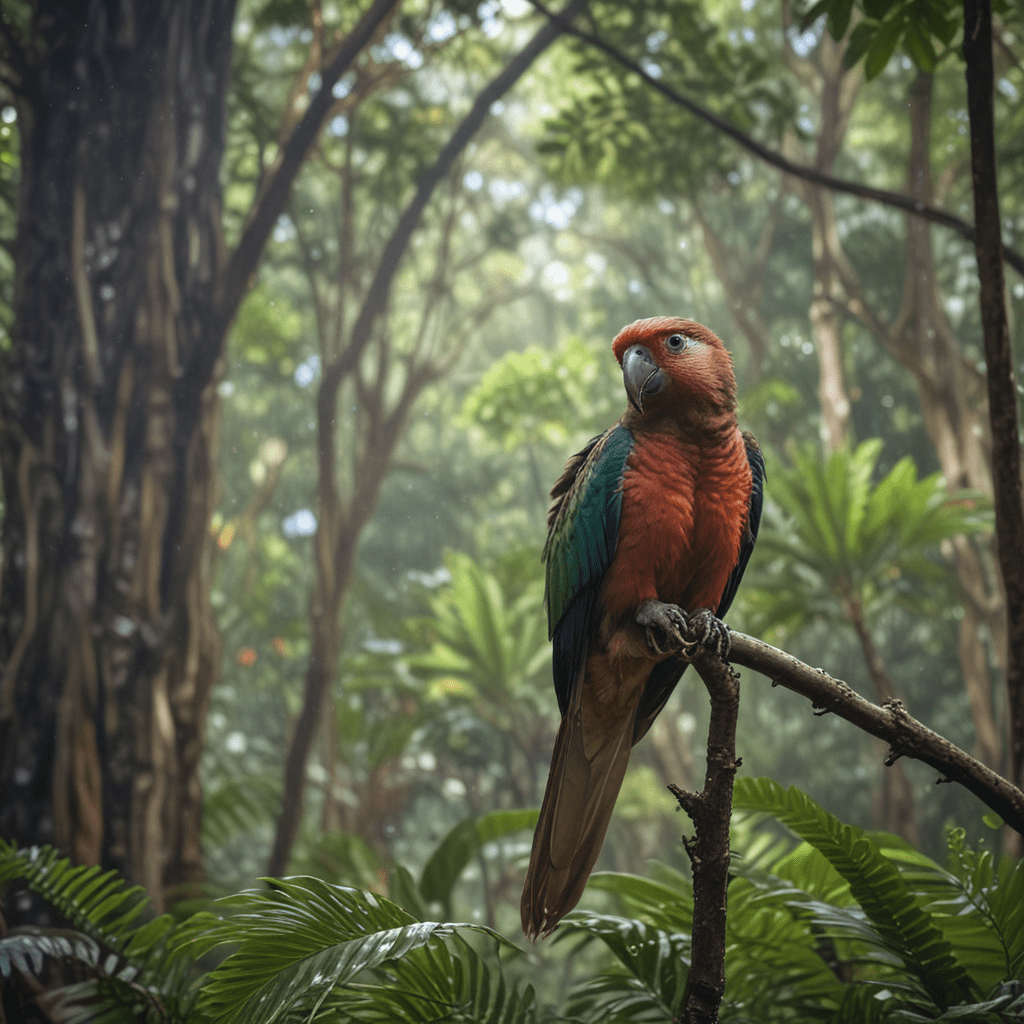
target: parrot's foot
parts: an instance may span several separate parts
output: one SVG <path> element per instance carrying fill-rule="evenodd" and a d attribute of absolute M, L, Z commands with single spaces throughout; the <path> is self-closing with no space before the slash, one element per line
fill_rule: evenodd
<path fill-rule="evenodd" d="M 635 620 L 645 631 L 648 648 L 655 655 L 679 654 L 691 658 L 698 647 L 703 647 L 719 655 L 723 660 L 727 659 L 731 647 L 728 627 L 708 609 L 701 609 L 688 616 L 677 606 L 653 600 L 642 603 Z"/>
<path fill-rule="evenodd" d="M 727 660 L 731 647 L 731 642 L 729 629 L 724 622 L 715 616 L 710 609 L 704 608 L 690 615 L 688 620 L 689 632 L 687 639 L 691 642 L 717 653 L 722 660 Z"/>
<path fill-rule="evenodd" d="M 687 637 L 688 623 L 686 615 L 678 606 L 664 603 L 656 600 L 648 600 L 641 605 L 637 613 L 636 622 L 645 630 L 647 645 L 653 655 L 660 656 L 675 653 L 687 646 Z"/>

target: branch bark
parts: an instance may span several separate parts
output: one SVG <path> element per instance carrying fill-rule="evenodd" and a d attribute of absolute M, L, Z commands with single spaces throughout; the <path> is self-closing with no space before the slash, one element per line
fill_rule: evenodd
<path fill-rule="evenodd" d="M 949 228 L 971 243 L 976 243 L 976 228 L 965 221 L 948 212 L 902 194 L 863 185 L 833 176 L 794 162 L 760 143 L 722 118 L 681 94 L 663 82 L 651 76 L 639 65 L 598 35 L 565 24 L 565 31 L 600 50 L 638 76 L 647 84 L 673 102 L 710 124 L 764 162 L 800 179 L 832 190 L 900 209 L 913 215 Z M 1007 245 L 1001 245 L 1002 258 L 1024 277 L 1024 255 Z M 566 15 L 553 13 L 539 0 L 529 0 L 533 5 L 554 21 L 561 21 Z"/>
<path fill-rule="evenodd" d="M 681 1024 L 716 1024 L 725 985 L 724 963 L 726 940 L 726 914 L 730 859 L 729 838 L 734 778 L 740 763 L 735 754 L 736 725 L 739 705 L 739 678 L 732 668 L 716 654 L 704 648 L 697 648 L 691 659 L 709 693 L 711 708 L 707 748 L 707 766 L 703 790 L 698 793 L 687 792 L 673 785 L 669 789 L 694 823 L 695 835 L 692 840 L 683 840 L 692 865 L 694 902 L 690 968 L 683 1005 L 678 1020 Z"/>
<path fill-rule="evenodd" d="M 768 677 L 774 685 L 781 685 L 811 700 L 813 707 L 836 714 L 866 732 L 887 741 L 891 747 L 887 763 L 892 763 L 902 755 L 924 762 L 942 774 L 938 782 L 954 781 L 960 783 L 1000 816 L 1014 830 L 1024 836 L 1024 793 L 1010 782 L 911 716 L 899 701 L 888 701 L 882 706 L 875 705 L 858 694 L 847 684 L 803 663 L 787 653 L 744 634 L 731 632 L 730 662 L 756 671 Z"/>

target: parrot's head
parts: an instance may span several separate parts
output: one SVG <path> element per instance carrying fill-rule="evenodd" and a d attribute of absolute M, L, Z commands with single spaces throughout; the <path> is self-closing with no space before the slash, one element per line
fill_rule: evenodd
<path fill-rule="evenodd" d="M 736 387 L 730 355 L 719 338 L 709 329 L 694 321 L 673 317 L 657 317 L 637 321 L 623 328 L 613 341 L 613 351 L 622 368 L 625 388 L 631 405 L 637 414 L 645 416 L 667 413 L 714 413 L 733 412 L 736 407 Z"/>

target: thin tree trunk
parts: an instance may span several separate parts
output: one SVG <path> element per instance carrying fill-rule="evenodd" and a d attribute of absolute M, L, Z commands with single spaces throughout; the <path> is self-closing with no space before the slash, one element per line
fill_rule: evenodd
<path fill-rule="evenodd" d="M 916 846 L 919 838 L 916 808 L 913 792 L 902 761 L 889 759 L 881 778 L 880 827 L 890 832 L 900 835 Z M 883 706 L 899 700 L 895 685 L 868 627 L 859 600 L 848 600 L 849 617 L 857 634 L 875 693 L 875 701 Z"/>
<path fill-rule="evenodd" d="M 972 487 L 991 494 L 990 439 L 980 377 L 966 362 L 942 308 L 935 277 L 930 228 L 924 221 L 907 217 L 907 257 L 902 305 L 893 329 L 882 334 L 882 340 L 915 376 L 927 431 L 933 443 L 948 487 Z M 1000 589 L 989 581 L 977 552 L 967 538 L 960 538 L 952 545 L 954 566 L 965 596 L 966 611 L 958 626 L 958 646 L 980 757 L 997 768 L 1002 760 L 1002 743 L 994 715 L 991 675 L 979 628 L 983 618 L 995 636 L 1004 631 L 1004 606 Z M 910 91 L 911 148 L 908 169 L 908 193 L 928 202 L 933 196 L 930 156 L 932 75 L 919 73 Z"/>
<path fill-rule="evenodd" d="M 831 261 L 842 277 L 842 298 L 847 312 L 857 318 L 914 377 L 926 429 L 949 488 L 971 487 L 989 495 L 992 491 L 990 435 L 982 377 L 966 359 L 944 313 L 935 275 L 930 225 L 918 217 L 906 217 L 907 251 L 901 304 L 893 323 L 888 325 L 866 299 L 856 273 L 843 252 L 837 236 L 829 236 L 835 247 Z M 951 543 L 950 554 L 965 597 L 965 614 L 958 624 L 958 647 L 980 757 L 993 767 L 1001 764 L 1003 743 L 994 715 L 992 678 L 979 626 L 983 622 L 993 637 L 997 660 L 1003 659 L 1001 638 L 1006 634 L 1003 598 L 998 580 L 992 578 L 974 542 L 960 536 Z M 933 197 L 930 158 L 932 76 L 920 72 L 911 87 L 909 101 L 910 142 L 907 193 L 925 203 Z"/>
<path fill-rule="evenodd" d="M 822 420 L 821 424 L 822 444 L 827 455 L 848 443 L 852 410 L 846 383 L 842 348 L 841 275 L 833 256 L 839 248 L 837 223 L 833 197 L 820 187 L 804 186 L 804 193 L 811 215 L 814 282 L 809 318 L 819 365 L 818 397 Z M 814 166 L 821 173 L 829 173 L 843 144 L 859 81 L 859 72 L 848 70 L 843 63 L 843 49 L 826 35 L 821 41 L 819 48 L 821 97 L 819 107 L 820 117 Z"/>
<path fill-rule="evenodd" d="M 1022 494 L 1018 407 L 1006 309 L 994 137 L 992 33 L 990 0 L 964 0 L 964 46 L 970 131 L 981 314 L 992 437 L 993 486 L 995 498 L 997 555 L 1006 596 L 1008 634 L 1006 670 L 1010 727 L 1010 779 L 1019 786 L 1024 784 L 1024 557 L 1024 498 Z"/>

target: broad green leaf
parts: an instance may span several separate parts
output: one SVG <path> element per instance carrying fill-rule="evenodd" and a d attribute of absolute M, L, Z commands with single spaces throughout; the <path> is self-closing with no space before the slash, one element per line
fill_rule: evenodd
<path fill-rule="evenodd" d="M 439 902 L 449 909 L 452 890 L 465 868 L 485 843 L 534 827 L 539 813 L 535 810 L 494 811 L 479 818 L 468 818 L 456 825 L 438 845 L 424 867 L 419 890 L 425 902 Z"/>
<path fill-rule="evenodd" d="M 897 14 L 883 21 L 868 48 L 865 67 L 865 76 L 869 81 L 874 78 L 884 69 L 893 53 L 904 31 L 905 25 L 905 19 Z"/>

